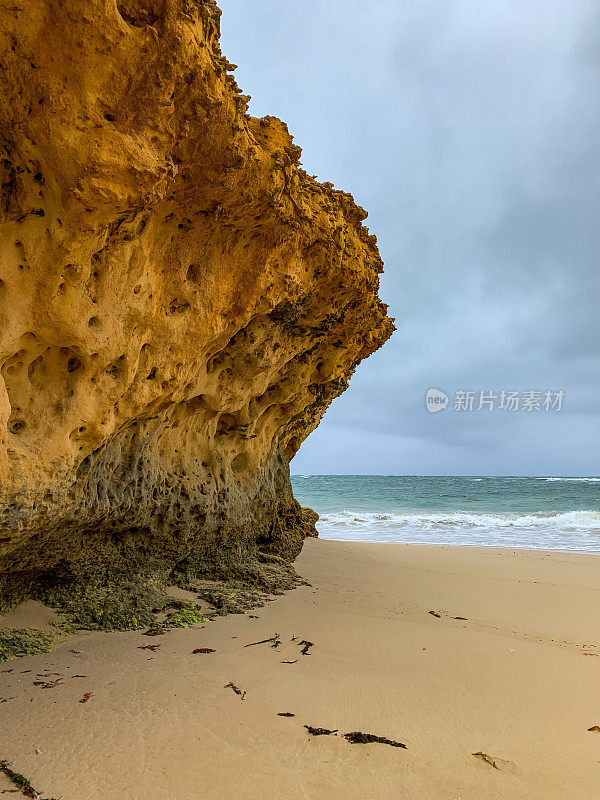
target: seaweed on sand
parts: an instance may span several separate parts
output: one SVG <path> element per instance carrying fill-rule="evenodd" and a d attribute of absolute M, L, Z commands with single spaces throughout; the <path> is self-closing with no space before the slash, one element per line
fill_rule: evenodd
<path fill-rule="evenodd" d="M 231 682 L 230 682 L 223 688 L 231 688 L 236 694 L 240 696 L 242 700 L 244 699 L 246 695 L 246 691 L 241 690 L 239 687 Z"/>
<path fill-rule="evenodd" d="M 0 772 L 4 773 L 14 786 L 26 797 L 31 798 L 34 800 L 43 800 L 38 792 L 33 787 L 28 779 L 23 775 L 12 770 L 9 765 L 9 762 L 2 760 L 0 763 Z M 53 798 L 47 798 L 47 800 L 56 800 Z"/>
<path fill-rule="evenodd" d="M 262 644 L 266 643 L 270 643 L 274 646 L 279 646 L 274 644 L 277 642 L 280 643 L 279 638 L 279 634 L 275 633 L 272 637 L 255 642 L 244 645 L 245 648 Z"/>
<path fill-rule="evenodd" d="M 483 752 L 479 751 L 478 752 L 471 754 L 475 757 L 480 759 L 491 766 L 495 769 L 500 769 L 495 758 Z"/>
<path fill-rule="evenodd" d="M 308 725 L 304 725 L 308 732 L 310 734 L 314 736 L 327 735 L 333 735 L 338 733 L 338 729 L 331 730 L 326 728 L 319 727 L 315 727 Z"/>
<path fill-rule="evenodd" d="M 347 741 L 353 744 L 383 743 L 397 748 L 408 749 L 406 745 L 400 742 L 383 737 L 358 731 L 353 731 L 343 735 Z"/>

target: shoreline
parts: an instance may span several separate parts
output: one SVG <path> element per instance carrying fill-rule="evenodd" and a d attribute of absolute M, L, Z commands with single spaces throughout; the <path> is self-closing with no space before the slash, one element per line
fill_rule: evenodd
<path fill-rule="evenodd" d="M 321 515 L 316 525 L 321 538 L 349 541 L 450 545 L 550 550 L 560 552 L 600 554 L 600 498 L 597 481 L 552 481 L 527 478 L 405 477 L 367 476 L 363 477 L 311 476 L 293 479 L 294 491 L 300 502 L 313 508 Z"/>
<path fill-rule="evenodd" d="M 416 800 L 563 800 L 564 796 L 594 797 L 600 778 L 600 733 L 587 730 L 600 723 L 600 561 L 587 555 L 533 550 L 308 540 L 295 566 L 312 585 L 295 588 L 256 610 L 150 638 L 141 631 L 75 634 L 50 652 L 1 664 L 0 673 L 0 758 L 27 777 L 43 798 L 60 797 L 64 800 L 159 800 L 239 800 L 374 799 L 395 796 Z M 341 735 L 356 730 L 406 745 L 406 750 L 379 742 L 352 744 Z M 337 731 L 337 735 L 310 735 L 305 725 Z M 39 673 L 45 683 L 60 682 L 46 688 L 33 685 Z M 0 789 L 14 788 L 0 774 Z M 302 642 L 313 643 L 305 655 Z M 215 652 L 193 653 L 203 647 Z"/>
<path fill-rule="evenodd" d="M 485 545 L 479 544 L 462 544 L 434 542 L 414 542 L 372 541 L 348 539 L 336 539 L 324 536 L 320 534 L 318 538 L 319 541 L 325 541 L 338 542 L 344 544 L 369 544 L 377 545 L 381 544 L 395 546 L 445 548 L 457 548 L 507 551 L 512 550 L 522 552 L 540 553 L 577 555 L 586 556 L 600 556 L 600 548 L 596 551 L 586 551 L 541 548 L 535 548 L 527 546 L 503 546 L 496 544 Z"/>

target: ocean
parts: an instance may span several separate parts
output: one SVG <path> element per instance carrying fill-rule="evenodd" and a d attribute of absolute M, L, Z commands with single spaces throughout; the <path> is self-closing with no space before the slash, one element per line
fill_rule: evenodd
<path fill-rule="evenodd" d="M 600 554 L 600 478 L 578 477 L 464 477 L 294 475 L 292 479 L 295 496 L 302 505 L 310 506 L 321 515 L 317 527 L 321 538 L 334 540 L 482 546 L 539 549 Z"/>

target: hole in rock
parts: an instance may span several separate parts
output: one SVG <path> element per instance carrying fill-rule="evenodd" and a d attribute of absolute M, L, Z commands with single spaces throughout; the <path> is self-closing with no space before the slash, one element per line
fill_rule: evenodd
<path fill-rule="evenodd" d="M 237 426 L 237 422 L 236 418 L 231 414 L 225 413 L 220 416 L 217 425 L 216 434 L 221 435 L 229 433 L 236 430 Z"/>
<path fill-rule="evenodd" d="M 199 264 L 195 263 L 190 264 L 187 270 L 186 277 L 187 280 L 196 283 L 200 282 L 201 275 L 201 269 Z"/>
<path fill-rule="evenodd" d="M 9 431 L 13 434 L 19 434 L 26 426 L 26 422 L 22 419 L 16 419 L 9 422 L 8 427 Z"/>
<path fill-rule="evenodd" d="M 160 11 L 163 4 L 160 0 L 118 0 L 117 5 L 117 10 L 125 22 L 132 26 L 137 27 L 154 26 L 156 22 L 160 19 Z"/>
<path fill-rule="evenodd" d="M 171 303 L 169 307 L 169 314 L 182 314 L 190 307 L 190 303 L 186 301 L 182 301 L 175 298 Z"/>

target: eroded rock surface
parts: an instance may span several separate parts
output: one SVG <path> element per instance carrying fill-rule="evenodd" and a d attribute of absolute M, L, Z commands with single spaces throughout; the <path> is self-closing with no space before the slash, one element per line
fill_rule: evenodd
<path fill-rule="evenodd" d="M 376 293 L 382 265 L 374 238 L 361 223 L 367 214 L 345 193 L 312 179 L 299 166 L 300 153 L 284 123 L 273 117 L 252 118 L 219 46 L 219 8 L 209 0 L 0 0 L 0 574 L 4 601 L 52 585 L 185 576 L 194 573 L 241 575 L 259 551 L 291 561 L 314 526 L 315 513 L 301 508 L 291 493 L 288 463 L 361 361 L 388 339 L 394 327 Z"/>

